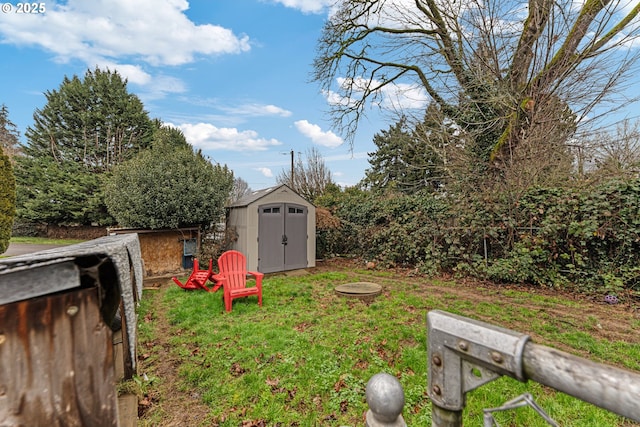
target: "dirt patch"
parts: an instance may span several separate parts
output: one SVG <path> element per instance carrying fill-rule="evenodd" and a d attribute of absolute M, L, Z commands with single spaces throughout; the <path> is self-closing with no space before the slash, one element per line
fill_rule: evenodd
<path fill-rule="evenodd" d="M 141 376 L 148 372 L 152 381 L 157 381 L 156 385 L 149 387 L 150 392 L 139 400 L 139 426 L 164 426 L 168 427 L 199 426 L 210 426 L 215 425 L 208 420 L 209 408 L 203 403 L 199 394 L 188 390 L 181 390 L 178 384 L 178 370 L 182 361 L 172 353 L 168 339 L 173 334 L 166 316 L 167 307 L 163 303 L 163 294 L 170 285 L 171 281 L 166 281 L 162 286 L 155 288 L 147 293 L 146 297 L 153 299 L 153 310 L 141 321 L 147 323 L 153 323 L 155 332 L 156 340 L 144 344 L 139 350 L 139 364 L 138 371 Z"/>

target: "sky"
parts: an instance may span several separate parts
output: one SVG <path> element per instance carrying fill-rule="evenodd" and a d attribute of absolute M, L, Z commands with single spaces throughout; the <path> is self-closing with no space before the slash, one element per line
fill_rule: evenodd
<path fill-rule="evenodd" d="M 190 144 L 199 149 L 214 162 L 227 165 L 254 190 L 274 186 L 278 174 L 290 168 L 291 152 L 303 158 L 311 147 L 318 149 L 335 182 L 343 186 L 354 185 L 364 177 L 369 152 L 374 150 L 373 135 L 389 127 L 390 121 L 371 116 L 361 124 L 352 145 L 331 129 L 328 100 L 321 92 L 319 84 L 310 81 L 316 44 L 329 13 L 327 0 L 47 0 L 29 13 L 17 13 L 21 4 L 14 0 L 0 2 L 0 103 L 7 106 L 10 120 L 18 126 L 23 144 L 25 129 L 33 124 L 33 112 L 46 104 L 45 92 L 59 89 L 64 77 L 83 76 L 87 69 L 98 67 L 117 71 L 128 80 L 128 90 L 140 98 L 151 118 L 157 118 L 182 130 Z"/>
<path fill-rule="evenodd" d="M 16 124 L 25 143 L 24 132 L 33 122 L 33 112 L 46 104 L 45 92 L 59 89 L 64 77 L 83 76 L 87 70 L 96 68 L 115 70 L 128 80 L 128 89 L 141 99 L 149 116 L 181 129 L 189 142 L 216 163 L 225 164 L 254 191 L 275 185 L 277 175 L 290 169 L 291 153 L 304 159 L 308 149 L 317 148 L 335 182 L 344 187 L 358 184 L 369 166 L 367 154 L 375 151 L 373 137 L 394 123 L 393 114 L 371 108 L 360 123 L 354 139 L 348 142 L 332 128 L 328 113 L 334 94 L 323 94 L 319 84 L 311 81 L 312 65 L 318 40 L 334 0 L 47 0 L 43 2 L 20 3 L 15 0 L 0 0 L 0 103 L 8 108 L 10 120 Z M 382 95 L 381 106 L 390 110 L 414 109 L 424 111 L 429 99 L 422 90 L 407 86 Z M 639 80 L 632 82 L 631 96 L 640 94 Z M 636 103 L 629 111 L 638 118 Z M 398 0 L 406 8 L 412 1 Z"/>

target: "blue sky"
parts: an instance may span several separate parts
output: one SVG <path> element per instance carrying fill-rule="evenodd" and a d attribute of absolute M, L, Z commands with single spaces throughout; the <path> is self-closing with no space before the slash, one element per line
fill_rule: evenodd
<path fill-rule="evenodd" d="M 364 177 L 369 152 L 374 151 L 373 136 L 394 122 L 392 111 L 424 111 L 429 98 L 418 86 L 399 82 L 396 87 L 382 90 L 379 105 L 389 113 L 370 108 L 351 145 L 332 130 L 328 114 L 330 97 L 335 103 L 335 94 L 322 94 L 318 84 L 310 81 L 316 45 L 333 0 L 49 0 L 39 3 L 19 3 L 15 0 L 0 0 L 0 102 L 9 108 L 9 117 L 23 134 L 32 123 L 33 111 L 45 105 L 44 91 L 59 89 L 64 76 L 83 75 L 89 67 L 116 70 L 129 81 L 129 90 L 140 97 L 150 115 L 182 129 L 188 141 L 216 162 L 227 165 L 254 190 L 272 186 L 280 171 L 289 169 L 291 150 L 299 157 L 313 146 L 319 150 L 335 181 L 342 186 L 354 185 Z M 640 94 L 639 81 L 632 78 L 623 97 L 634 98 Z M 637 102 L 619 113 L 618 117 L 638 118 Z M 16 13 L 19 4 L 40 5 L 36 13 Z M 409 8 L 414 0 L 397 0 L 399 11 Z M 623 7 L 630 8 L 636 1 L 622 0 Z"/>
<path fill-rule="evenodd" d="M 182 128 L 189 142 L 217 162 L 226 164 L 254 190 L 274 185 L 277 174 L 290 165 L 290 150 L 302 156 L 311 146 L 319 149 L 336 182 L 342 185 L 354 185 L 361 179 L 368 165 L 367 152 L 373 151 L 372 135 L 389 126 L 389 122 L 372 116 L 361 125 L 352 147 L 332 130 L 327 112 L 329 105 L 318 84 L 310 82 L 315 46 L 329 12 L 327 6 L 332 0 L 76 0 L 42 2 L 44 13 L 15 14 L 19 2 L 11 0 L 12 12 L 0 12 L 0 99 L 9 109 L 9 117 L 18 127 L 22 135 L 32 123 L 33 111 L 46 103 L 43 92 L 59 88 L 64 76 L 83 75 L 88 68 L 100 67 L 116 70 L 129 81 L 129 91 L 140 96 L 150 116 Z"/>

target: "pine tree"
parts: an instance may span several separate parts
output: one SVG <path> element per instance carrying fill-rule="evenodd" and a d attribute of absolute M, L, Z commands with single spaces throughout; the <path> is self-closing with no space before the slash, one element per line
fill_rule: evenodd
<path fill-rule="evenodd" d="M 398 122 L 390 126 L 388 130 L 384 130 L 374 136 L 373 141 L 377 148 L 375 152 L 369 153 L 370 168 L 366 170 L 363 182 L 365 186 L 375 190 L 390 190 L 408 194 L 423 190 L 433 191 L 438 189 L 442 182 L 442 162 L 439 155 L 436 151 L 436 144 L 440 144 L 436 139 L 435 135 L 425 127 L 430 124 L 428 118 L 412 129 L 405 118 L 401 118 Z"/>
<path fill-rule="evenodd" d="M 27 145 L 24 150 L 25 155 L 18 159 L 16 174 L 18 185 L 18 216 L 29 221 L 62 224 L 106 224 L 114 223 L 103 202 L 102 187 L 103 175 L 109 172 L 114 166 L 134 157 L 142 150 L 150 147 L 154 128 L 139 98 L 127 91 L 127 81 L 116 72 L 96 70 L 87 70 L 83 80 L 76 76 L 64 78 L 58 90 L 46 91 L 47 104 L 34 112 L 34 125 L 26 130 Z"/>
<path fill-rule="evenodd" d="M 13 163 L 15 158 L 15 157 L 19 155 L 21 151 L 20 141 L 19 139 L 20 135 L 16 125 L 10 121 L 8 109 L 4 103 L 0 107 L 0 147 Z"/>

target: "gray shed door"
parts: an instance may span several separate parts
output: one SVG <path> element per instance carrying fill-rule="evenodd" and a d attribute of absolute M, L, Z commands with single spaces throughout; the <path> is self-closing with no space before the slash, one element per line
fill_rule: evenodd
<path fill-rule="evenodd" d="M 308 207 L 294 204 L 277 203 L 259 206 L 258 237 L 258 271 L 265 273 L 288 270 L 307 267 L 307 221 Z"/>

